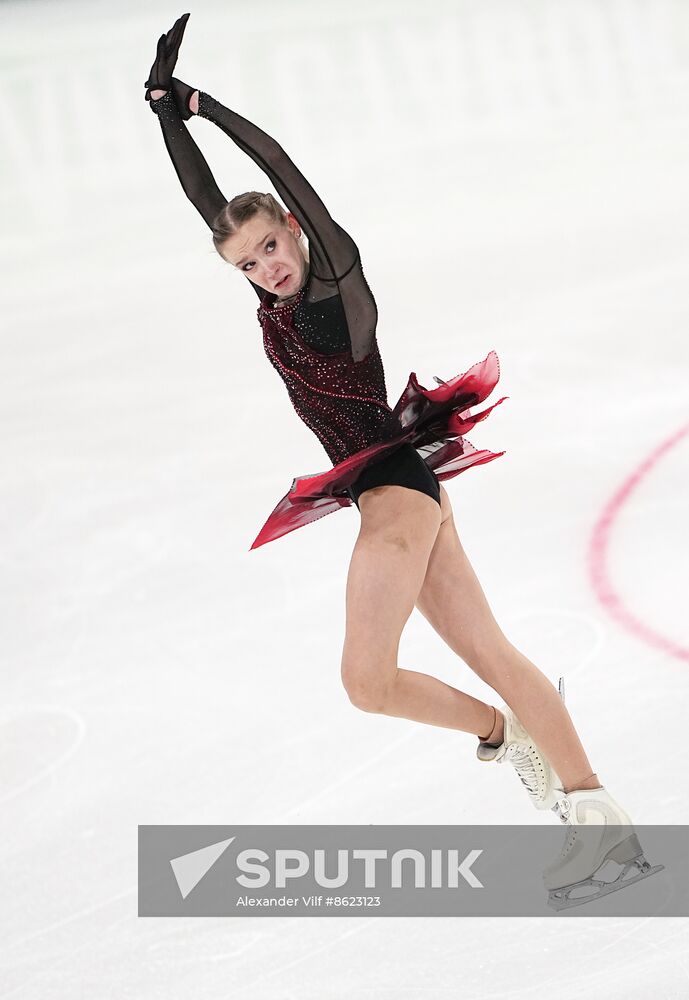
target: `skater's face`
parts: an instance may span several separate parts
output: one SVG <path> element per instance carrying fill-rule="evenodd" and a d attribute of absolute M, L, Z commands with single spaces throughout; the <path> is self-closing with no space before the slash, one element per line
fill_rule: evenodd
<path fill-rule="evenodd" d="M 240 226 L 237 231 L 222 244 L 222 255 L 256 285 L 281 297 L 287 297 L 297 292 L 305 282 L 308 266 L 307 261 L 299 240 L 301 228 L 295 217 L 289 212 L 285 226 L 277 224 L 265 213 L 261 211 Z"/>

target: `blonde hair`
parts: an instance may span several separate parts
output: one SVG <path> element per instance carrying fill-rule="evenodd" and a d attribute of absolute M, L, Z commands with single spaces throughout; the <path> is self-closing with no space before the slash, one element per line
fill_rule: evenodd
<path fill-rule="evenodd" d="M 230 200 L 213 221 L 212 230 L 212 238 L 216 251 L 224 258 L 221 249 L 222 244 L 231 236 L 235 234 L 240 226 L 260 212 L 264 212 L 274 224 L 282 226 L 287 225 L 287 213 L 272 194 L 250 191 L 236 196 Z"/>

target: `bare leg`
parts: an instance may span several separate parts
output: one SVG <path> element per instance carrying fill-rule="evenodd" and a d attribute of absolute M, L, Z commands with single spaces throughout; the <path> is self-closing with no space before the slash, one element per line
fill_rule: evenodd
<path fill-rule="evenodd" d="M 569 714 L 552 684 L 532 662 L 510 643 L 503 662 L 510 675 L 506 694 L 499 692 L 507 704 L 522 706 L 513 710 L 527 731 L 552 764 L 563 783 L 565 792 L 581 789 L 600 788 L 600 781 L 593 769 L 584 750 Z M 502 737 L 504 719 L 498 711 L 496 725 L 489 742 L 498 742 Z M 556 747 L 549 751 L 546 747 Z"/>
<path fill-rule="evenodd" d="M 601 786 L 587 757 L 570 716 L 554 686 L 536 666 L 507 640 L 494 618 L 479 583 L 459 540 L 451 512 L 442 522 L 429 560 L 423 586 L 416 601 L 417 607 L 444 640 L 512 709 L 559 775 L 566 791 Z M 491 737 L 493 743 L 501 738 L 501 718 L 497 718 Z"/>
<path fill-rule="evenodd" d="M 371 683 L 358 696 L 352 691 L 349 695 L 357 706 L 365 710 L 471 733 L 482 739 L 498 743 L 502 741 L 503 717 L 493 707 L 426 674 L 399 668 L 388 670 L 376 683 Z M 574 773 L 579 776 L 571 779 L 572 766 L 566 762 L 562 771 L 544 747 L 541 721 L 538 717 L 543 711 L 543 702 L 536 701 L 537 718 L 515 707 L 514 711 L 529 733 L 549 759 L 563 782 L 566 792 L 581 788 L 596 788 L 601 785 L 583 753 L 586 770 L 581 770 L 581 760 L 574 758 Z M 524 669 L 516 670 L 525 686 L 523 692 L 516 686 L 510 688 L 510 697 L 500 692 L 507 704 L 525 706 L 533 703 L 533 686 L 541 690 L 543 681 L 548 685 L 564 712 L 575 743 L 579 740 L 571 720 L 556 691 L 540 671 L 515 649 L 514 654 L 525 661 Z M 557 726 L 555 734 L 546 735 L 546 739 L 554 739 L 558 746 L 567 746 L 561 735 L 561 723 L 557 713 L 545 711 L 545 717 L 551 726 Z"/>
<path fill-rule="evenodd" d="M 351 701 L 359 708 L 481 735 L 487 734 L 492 728 L 495 713 L 490 706 L 427 674 L 397 668 L 397 658 L 400 636 L 425 577 L 429 556 L 440 527 L 441 509 L 436 502 L 418 491 L 396 486 L 384 486 L 367 491 L 359 498 L 363 524 L 352 555 L 347 582 L 347 621 L 342 663 L 342 679 Z"/>
<path fill-rule="evenodd" d="M 482 739 L 491 732 L 495 715 L 494 709 L 489 705 L 459 690 L 432 676 L 423 673 L 397 667 L 387 673 L 385 687 L 369 686 L 368 694 L 356 700 L 358 707 L 388 715 L 473 734 Z"/>
<path fill-rule="evenodd" d="M 360 709 L 468 732 L 498 741 L 502 719 L 494 708 L 426 674 L 397 667 L 397 654 L 402 630 L 415 604 L 447 643 L 510 705 L 564 782 L 565 790 L 599 786 L 566 709 L 550 681 L 511 645 L 499 629 L 457 537 L 446 492 L 442 487 L 443 507 L 421 493 L 398 486 L 385 486 L 366 491 L 359 500 L 363 523 L 350 563 L 347 585 L 347 626 L 342 661 L 342 679 L 351 701 Z"/>

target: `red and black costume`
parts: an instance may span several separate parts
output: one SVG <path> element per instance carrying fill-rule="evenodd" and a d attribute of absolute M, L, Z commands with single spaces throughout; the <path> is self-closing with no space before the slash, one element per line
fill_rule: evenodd
<path fill-rule="evenodd" d="M 199 114 L 219 127 L 265 171 L 283 202 L 300 223 L 309 240 L 309 268 L 306 281 L 295 297 L 284 303 L 249 280 L 260 299 L 258 313 L 266 355 L 284 383 L 296 413 L 320 440 L 334 467 L 317 475 L 295 477 L 288 493 L 278 503 L 250 548 L 256 548 L 339 508 L 356 503 L 363 489 L 383 483 L 399 483 L 429 493 L 439 502 L 438 481 L 454 477 L 467 468 L 493 460 L 505 452 L 477 451 L 463 436 L 507 397 L 475 414 L 468 409 L 484 401 L 499 380 L 499 361 L 494 351 L 463 374 L 446 381 L 436 378 L 439 387 L 429 390 L 419 384 L 414 372 L 394 408 L 388 405 L 384 371 L 376 339 L 377 307 L 362 270 L 358 247 L 348 233 L 332 219 L 322 201 L 276 140 L 205 93 L 199 92 Z M 170 92 L 150 105 L 159 118 L 166 146 L 185 192 L 210 227 L 227 202 L 219 190 L 207 164 L 187 128 Z"/>

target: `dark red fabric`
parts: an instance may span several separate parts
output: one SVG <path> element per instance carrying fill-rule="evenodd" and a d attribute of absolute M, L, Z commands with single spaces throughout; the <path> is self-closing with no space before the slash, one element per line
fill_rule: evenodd
<path fill-rule="evenodd" d="M 279 501 L 251 546 L 252 550 L 352 503 L 346 491 L 366 465 L 382 457 L 406 442 L 410 442 L 439 480 L 447 480 L 474 466 L 490 462 L 505 453 L 476 449 L 463 436 L 508 397 L 504 396 L 485 409 L 472 413 L 470 408 L 482 402 L 489 396 L 500 378 L 499 361 L 495 351 L 491 351 L 484 360 L 475 364 L 466 372 L 447 381 L 434 377 L 439 388 L 429 390 L 420 385 L 414 372 L 410 374 L 406 388 L 391 411 L 390 436 L 353 452 L 326 472 L 295 478 L 287 494 Z M 309 407 L 308 395 L 305 391 L 299 405 Z M 271 330 L 264 325 L 264 335 L 271 339 Z"/>
<path fill-rule="evenodd" d="M 292 301 L 277 308 L 273 308 L 274 294 L 265 299 L 256 312 L 263 331 L 263 342 L 266 355 L 284 383 L 295 411 L 302 420 L 317 436 L 334 465 L 369 445 L 390 439 L 399 434 L 401 428 L 388 403 L 383 366 L 375 337 L 367 355 L 360 362 L 354 362 L 351 349 L 326 355 L 314 349 L 305 337 L 315 336 L 327 321 L 318 315 L 322 302 L 311 306 L 306 297 L 308 282 L 299 291 Z"/>

